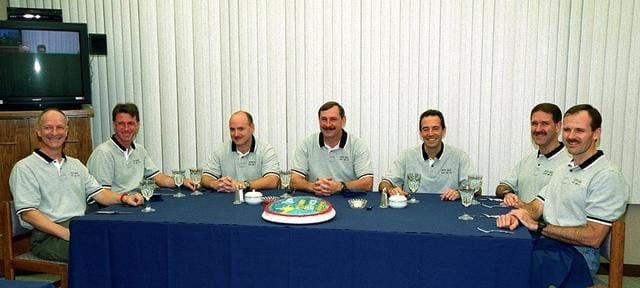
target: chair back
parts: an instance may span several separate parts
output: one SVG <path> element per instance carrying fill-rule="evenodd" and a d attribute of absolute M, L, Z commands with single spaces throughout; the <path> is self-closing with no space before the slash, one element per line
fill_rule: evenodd
<path fill-rule="evenodd" d="M 16 270 L 22 270 L 42 273 L 55 274 L 60 276 L 58 283 L 59 287 L 66 288 L 68 284 L 68 264 L 60 262 L 44 260 L 37 257 L 30 252 L 18 255 L 14 248 L 14 239 L 24 239 L 29 237 L 30 231 L 21 226 L 12 201 L 5 201 L 0 203 L 0 232 L 2 235 L 2 244 L 4 271 L 4 278 L 10 280 L 14 280 L 15 276 Z"/>
<path fill-rule="evenodd" d="M 600 248 L 600 252 L 601 256 L 609 260 L 609 288 L 621 288 L 623 280 L 624 254 L 625 230 L 625 223 L 623 218 L 620 218 L 613 223 L 607 237 Z"/>

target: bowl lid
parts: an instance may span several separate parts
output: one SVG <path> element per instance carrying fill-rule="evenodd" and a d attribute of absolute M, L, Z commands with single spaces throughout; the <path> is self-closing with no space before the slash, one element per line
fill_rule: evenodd
<path fill-rule="evenodd" d="M 245 192 L 245 197 L 252 197 L 250 198 L 257 197 L 262 197 L 262 193 L 258 192 L 254 190 L 246 193 Z"/>
<path fill-rule="evenodd" d="M 407 198 L 405 196 L 401 195 L 393 195 L 389 197 L 389 201 L 396 202 L 402 202 L 407 201 Z"/>

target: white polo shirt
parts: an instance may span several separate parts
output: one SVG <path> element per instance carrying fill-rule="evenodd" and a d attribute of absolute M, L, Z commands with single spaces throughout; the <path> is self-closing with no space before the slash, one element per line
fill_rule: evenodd
<path fill-rule="evenodd" d="M 322 132 L 312 134 L 306 137 L 300 145 L 296 149 L 291 173 L 295 173 L 305 178 L 309 181 L 314 181 L 318 178 L 325 177 L 332 177 L 334 181 L 347 181 L 369 177 L 373 177 L 373 170 L 368 147 L 361 139 L 349 134 L 344 130 L 342 130 L 342 136 L 338 146 L 334 149 L 329 149 L 324 142 Z"/>
<path fill-rule="evenodd" d="M 546 154 L 542 154 L 538 151 L 534 151 L 519 161 L 509 174 L 501 179 L 500 183 L 509 186 L 514 193 L 518 195 L 520 199 L 526 203 L 532 201 L 545 185 L 549 182 L 553 175 L 555 170 L 559 167 L 565 165 L 570 161 L 571 157 L 562 142 L 560 146 Z"/>
<path fill-rule="evenodd" d="M 116 139 L 114 134 L 111 139 L 99 145 L 92 153 L 87 163 L 89 171 L 104 188 L 108 188 L 117 193 L 126 193 L 134 190 L 138 188 L 142 180 L 152 178 L 161 172 L 154 163 L 143 145 L 133 142 L 128 150 L 121 144 Z"/>
<path fill-rule="evenodd" d="M 217 146 L 212 153 L 206 166 L 203 173 L 214 178 L 216 180 L 224 176 L 230 177 L 237 180 L 252 180 L 271 175 L 279 176 L 279 162 L 274 148 L 270 145 L 262 141 L 258 142 L 252 135 L 252 145 L 248 153 L 244 154 L 240 154 L 237 149 L 235 144 L 231 139 Z"/>
<path fill-rule="evenodd" d="M 443 193 L 447 188 L 456 189 L 466 181 L 468 175 L 473 174 L 470 158 L 464 151 L 450 145 L 443 144 L 442 148 L 436 156 L 435 160 L 430 160 L 423 148 L 424 143 L 414 147 L 403 150 L 398 157 L 393 163 L 391 168 L 384 175 L 383 180 L 395 186 L 403 186 L 408 173 L 421 173 L 421 183 L 417 193 Z M 408 190 L 405 186 L 404 190 Z"/>
<path fill-rule="evenodd" d="M 71 218 L 84 215 L 86 208 L 87 201 L 102 191 L 101 186 L 78 159 L 64 155 L 61 162 L 56 161 L 37 149 L 30 155 L 17 162 L 11 172 L 9 183 L 16 211 L 19 216 L 23 212 L 36 209 L 49 219 L 55 222 L 62 222 Z M 20 218 L 20 224 L 27 229 L 34 229 L 31 225 Z"/>
<path fill-rule="evenodd" d="M 572 164 L 561 166 L 555 172 L 548 185 L 544 187 L 536 198 L 544 204 L 543 211 L 544 220 L 548 223 L 560 226 L 583 226 L 589 221 L 595 222 L 609 226 L 624 213 L 628 199 L 628 187 L 619 168 L 605 157 L 601 150 L 578 166 Z"/>

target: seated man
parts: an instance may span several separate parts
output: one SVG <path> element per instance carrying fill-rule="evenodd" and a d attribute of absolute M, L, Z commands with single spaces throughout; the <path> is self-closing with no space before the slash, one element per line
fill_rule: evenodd
<path fill-rule="evenodd" d="M 532 280 L 545 286 L 552 285 L 559 286 L 558 279 L 544 279 L 549 277 L 548 271 L 565 268 L 567 262 L 557 263 L 556 259 L 569 259 L 579 267 L 584 267 L 586 277 L 571 280 L 583 287 L 592 285 L 592 279 L 599 267 L 599 249 L 608 234 L 612 223 L 624 214 L 628 197 L 628 188 L 618 167 L 606 158 L 601 150 L 597 150 L 597 142 L 601 135 L 601 127 L 602 119 L 600 113 L 590 105 L 582 104 L 571 107 L 565 114 L 563 122 L 563 138 L 568 151 L 573 157 L 569 164 L 560 166 L 554 173 L 548 185 L 543 188 L 534 200 L 526 204 L 521 201 L 512 206 L 519 208 L 499 217 L 497 221 L 497 227 L 514 229 L 521 224 L 543 238 L 534 245 L 533 259 L 541 259 L 532 263 Z M 583 256 L 578 259 L 569 255 L 576 251 Z M 572 278 L 579 274 L 574 271 L 565 275 Z M 551 241 L 556 248 L 550 249 L 547 245 Z"/>
<path fill-rule="evenodd" d="M 219 145 L 214 151 L 206 167 L 203 172 L 202 185 L 220 192 L 233 192 L 239 187 L 246 190 L 254 189 L 258 190 L 265 189 L 274 189 L 278 187 L 279 175 L 279 162 L 274 148 L 265 142 L 256 141 L 254 134 L 255 128 L 251 114 L 244 111 L 239 111 L 232 114 L 229 121 L 229 127 L 231 139 Z"/>
<path fill-rule="evenodd" d="M 510 205 L 517 203 L 521 198 L 523 202 L 528 202 L 532 201 L 540 190 L 549 182 L 556 168 L 569 162 L 570 157 L 565 148 L 563 143 L 559 142 L 558 138 L 561 128 L 562 112 L 555 104 L 547 103 L 542 103 L 537 105 L 532 109 L 530 117 L 531 129 L 531 136 L 538 149 L 519 161 L 509 174 L 501 179 L 499 184 L 496 188 L 496 196 L 504 198 L 505 204 Z"/>
<path fill-rule="evenodd" d="M 296 150 L 292 167 L 291 184 L 292 189 L 301 190 L 314 193 L 318 195 L 327 196 L 350 189 L 371 191 L 373 183 L 373 171 L 368 148 L 362 140 L 346 132 L 343 128 L 347 122 L 344 109 L 339 103 L 331 101 L 326 103 L 319 108 L 318 115 L 321 132 L 307 136 Z"/>
<path fill-rule="evenodd" d="M 442 200 L 457 200 L 460 196 L 457 188 L 467 181 L 467 177 L 472 174 L 471 162 L 467 154 L 458 148 L 442 143 L 447 131 L 444 118 L 441 112 L 436 110 L 427 110 L 421 114 L 419 122 L 420 135 L 423 140 L 422 144 L 402 151 L 400 155 L 393 163 L 392 167 L 384 176 L 379 185 L 379 191 L 387 190 L 390 195 L 401 194 L 406 195 L 403 186 L 408 173 L 421 173 L 421 184 L 416 193 L 439 193 Z"/>
<path fill-rule="evenodd" d="M 118 193 L 128 193 L 138 188 L 142 179 L 153 179 L 156 184 L 161 187 L 175 187 L 173 178 L 162 173 L 155 165 L 144 146 L 134 141 L 139 129 L 140 114 L 137 106 L 132 103 L 116 104 L 112 111 L 112 117 L 114 133 L 111 139 L 99 145 L 92 153 L 87 163 L 89 171 L 103 187 Z M 184 185 L 192 190 L 197 189 L 191 180 L 185 178 Z"/>
<path fill-rule="evenodd" d="M 72 218 L 84 215 L 87 202 L 92 199 L 104 205 L 118 204 L 122 203 L 134 206 L 140 205 L 143 201 L 142 195 L 137 194 L 129 195 L 123 194 L 119 195 L 101 186 L 78 159 L 64 155 L 63 148 L 68 132 L 68 120 L 62 111 L 55 109 L 47 109 L 41 113 L 37 121 L 36 134 L 41 146 L 30 155 L 21 160 L 13 167 L 10 177 L 10 186 L 16 211 L 20 218 L 20 224 L 24 227 L 33 231 L 31 241 L 31 250 L 38 257 L 49 260 L 68 262 L 68 254 L 70 234 L 69 223 Z"/>

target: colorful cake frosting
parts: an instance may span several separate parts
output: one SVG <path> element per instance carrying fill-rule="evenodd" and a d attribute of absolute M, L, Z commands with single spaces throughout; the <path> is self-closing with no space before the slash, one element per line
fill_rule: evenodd
<path fill-rule="evenodd" d="M 323 222 L 332 219 L 335 215 L 335 211 L 330 203 L 326 200 L 311 196 L 297 196 L 286 199 L 284 199 L 271 203 L 265 207 L 262 215 L 263 219 L 273 222 L 289 224 L 309 224 Z"/>

